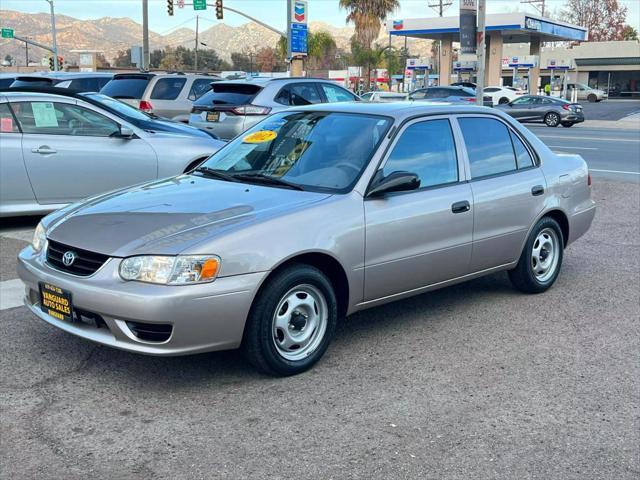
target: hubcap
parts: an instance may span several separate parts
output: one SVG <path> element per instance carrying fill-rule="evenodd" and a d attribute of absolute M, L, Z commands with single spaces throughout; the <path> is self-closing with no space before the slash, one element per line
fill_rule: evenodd
<path fill-rule="evenodd" d="M 327 328 L 328 316 L 328 309 L 326 299 L 319 289 L 311 285 L 306 284 L 297 286 L 288 291 L 281 299 L 274 314 L 272 325 L 272 335 L 274 344 L 279 354 L 286 359 L 292 361 L 304 359 L 313 353 L 321 343 Z"/>
<path fill-rule="evenodd" d="M 558 122 L 558 118 L 556 114 L 549 114 L 547 118 L 547 124 L 550 125 L 556 125 Z"/>
<path fill-rule="evenodd" d="M 531 257 L 531 261 L 532 269 L 537 280 L 544 283 L 553 277 L 557 267 L 559 258 L 559 251 L 560 247 L 558 237 L 556 233 L 553 229 L 546 228 L 539 233 L 534 242 Z"/>

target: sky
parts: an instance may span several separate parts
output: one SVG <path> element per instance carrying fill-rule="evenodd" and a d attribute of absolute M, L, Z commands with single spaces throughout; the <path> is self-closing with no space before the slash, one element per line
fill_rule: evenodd
<path fill-rule="evenodd" d="M 102 17 L 129 17 L 137 22 L 142 23 L 142 0 L 54 0 L 55 12 L 82 19 L 94 19 Z M 175 14 L 172 18 L 167 15 L 167 0 L 149 0 L 149 28 L 157 33 L 166 34 L 177 28 L 186 27 L 195 28 L 195 13 L 192 6 L 185 6 L 183 10 L 175 7 Z M 281 30 L 286 30 L 286 0 L 224 0 L 225 5 L 244 11 Z M 309 0 L 309 21 L 322 21 L 337 26 L 345 26 L 345 12 L 338 7 L 338 0 Z M 391 16 L 397 19 L 416 17 L 432 17 L 437 15 L 427 4 L 437 3 L 437 0 L 400 0 L 401 9 Z M 49 6 L 45 0 L 0 0 L 0 8 L 28 13 L 49 12 Z M 487 0 L 487 13 L 501 13 L 519 10 L 537 13 L 532 6 L 518 4 L 518 0 Z M 619 0 L 620 3 L 628 7 L 627 23 L 640 31 L 640 0 Z M 201 17 L 201 28 L 205 29 L 217 23 L 213 7 L 208 7 Z M 242 16 L 226 11 L 223 23 L 234 26 L 248 22 Z M 560 10 L 565 0 L 547 0 L 547 8 L 551 10 Z M 453 4 L 445 12 L 445 16 L 456 15 L 459 7 L 458 0 L 453 0 Z M 213 4 L 215 0 L 208 0 L 208 4 Z"/>

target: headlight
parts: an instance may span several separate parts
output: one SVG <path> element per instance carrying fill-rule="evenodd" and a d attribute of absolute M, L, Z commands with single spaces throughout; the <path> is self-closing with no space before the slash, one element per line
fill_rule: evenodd
<path fill-rule="evenodd" d="M 45 230 L 42 224 L 39 222 L 34 232 L 34 235 L 31 243 L 33 248 L 36 253 L 41 251 L 45 244 L 47 239 L 46 240 Z"/>
<path fill-rule="evenodd" d="M 128 281 L 136 281 L 172 285 L 179 285 L 210 282 L 216 278 L 220 267 L 220 258 L 212 255 L 204 256 L 188 256 L 137 256 L 125 258 L 120 264 L 119 271 L 121 278 Z"/>

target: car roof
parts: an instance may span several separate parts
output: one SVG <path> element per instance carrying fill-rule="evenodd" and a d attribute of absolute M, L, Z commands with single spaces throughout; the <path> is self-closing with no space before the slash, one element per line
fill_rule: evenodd
<path fill-rule="evenodd" d="M 216 82 L 219 84 L 246 84 L 259 86 L 263 86 L 269 83 L 292 81 L 295 82 L 316 81 L 321 81 L 329 83 L 336 83 L 329 79 L 325 78 L 303 77 L 251 77 L 253 78 L 241 79 L 227 80 L 223 80 L 220 82 Z"/>

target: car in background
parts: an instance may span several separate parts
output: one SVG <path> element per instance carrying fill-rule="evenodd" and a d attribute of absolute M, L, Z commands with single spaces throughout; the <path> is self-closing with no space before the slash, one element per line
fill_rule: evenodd
<path fill-rule="evenodd" d="M 111 193 L 69 207 L 44 218 L 36 228 L 33 241 L 19 253 L 17 271 L 26 288 L 25 304 L 34 315 L 55 328 L 103 345 L 141 354 L 174 356 L 241 347 L 251 364 L 271 375 L 294 375 L 310 369 L 325 353 L 341 319 L 358 311 L 501 271 L 506 272 L 516 290 L 539 295 L 551 288 L 561 272 L 565 248 L 588 231 L 596 211 L 587 164 L 579 155 L 555 154 L 537 136 L 498 110 L 483 107 L 402 102 L 389 103 L 352 102 L 296 107 L 276 113 L 232 141 L 193 172 Z M 540 304 L 546 300 L 539 298 L 522 302 Z M 492 346 L 489 335 L 481 340 Z"/>
<path fill-rule="evenodd" d="M 33 87 L 50 87 L 65 88 L 79 92 L 97 92 L 112 79 L 114 73 L 104 72 L 44 72 L 39 74 L 21 75 L 17 76 L 14 82 L 10 85 L 12 88 Z"/>
<path fill-rule="evenodd" d="M 526 92 L 517 88 L 508 86 L 490 86 L 484 88 L 484 93 L 492 98 L 493 105 L 499 105 L 508 103 L 522 95 L 526 95 Z"/>
<path fill-rule="evenodd" d="M 407 94 L 405 93 L 384 91 L 375 91 L 371 92 L 367 92 L 360 96 L 361 101 L 374 102 L 388 102 L 403 101 L 407 99 Z"/>
<path fill-rule="evenodd" d="M 476 83 L 463 81 L 461 82 L 456 82 L 449 84 L 452 86 L 459 86 L 473 89 L 474 91 L 476 88 Z"/>
<path fill-rule="evenodd" d="M 244 80 L 223 81 L 214 83 L 211 90 L 201 97 L 194 103 L 189 120 L 189 125 L 215 133 L 220 139 L 231 139 L 258 123 L 270 114 L 295 106 L 302 106 L 316 104 L 361 101 L 354 93 L 328 80 L 322 79 L 284 77 L 280 78 L 258 77 Z"/>
<path fill-rule="evenodd" d="M 465 104 L 476 104 L 476 91 L 470 88 L 461 86 L 441 86 L 437 87 L 428 87 L 415 90 L 408 95 L 408 100 L 415 101 L 430 101 Z M 493 107 L 493 102 L 491 97 L 487 95 L 483 95 L 483 105 L 489 107 Z"/>
<path fill-rule="evenodd" d="M 556 127 L 560 125 L 564 127 L 570 127 L 577 123 L 584 122 L 584 115 L 582 106 L 557 97 L 533 95 L 524 95 L 506 104 L 499 105 L 496 107 L 521 122 L 543 122 L 550 127 Z"/>
<path fill-rule="evenodd" d="M 212 83 L 221 80 L 221 77 L 203 74 L 163 73 L 123 73 L 114 75 L 112 80 L 101 89 L 101 93 L 129 104 L 145 112 L 184 123 L 188 122 L 190 112 L 194 101 L 210 90 Z"/>
<path fill-rule="evenodd" d="M 20 75 L 19 73 L 0 73 L 0 88 L 6 88 L 10 87 L 13 82 L 15 81 L 16 77 Z"/>
<path fill-rule="evenodd" d="M 7 89 L 0 91 L 0 142 L 2 146 L 2 161 L 0 165 L 0 217 L 21 215 L 42 214 L 96 194 L 159 178 L 167 177 L 191 170 L 225 144 L 205 133 L 182 124 L 158 121 L 132 107 L 96 93 L 73 93 L 60 88 Z"/>
<path fill-rule="evenodd" d="M 608 98 L 608 93 L 603 90 L 597 89 L 592 88 L 587 85 L 579 83 L 567 83 L 567 97 L 570 98 L 572 90 L 577 90 L 577 100 L 586 100 L 592 103 L 601 101 Z"/>

